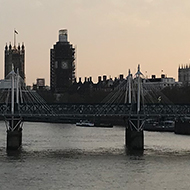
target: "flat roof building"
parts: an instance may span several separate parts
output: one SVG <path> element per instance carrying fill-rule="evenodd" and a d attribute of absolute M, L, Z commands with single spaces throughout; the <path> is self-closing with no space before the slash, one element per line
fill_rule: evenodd
<path fill-rule="evenodd" d="M 170 87 L 175 86 L 176 83 L 174 78 L 165 76 L 163 73 L 160 78 L 159 76 L 157 79 L 156 75 L 152 75 L 152 77 L 151 78 L 143 79 L 143 85 L 146 85 L 146 87 L 151 86 L 149 87 L 154 86 L 156 88 L 162 89 L 166 87 Z"/>

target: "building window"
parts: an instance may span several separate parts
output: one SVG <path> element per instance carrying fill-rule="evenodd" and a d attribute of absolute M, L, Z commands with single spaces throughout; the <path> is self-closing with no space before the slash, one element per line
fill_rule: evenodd
<path fill-rule="evenodd" d="M 55 68 L 58 68 L 58 63 L 59 62 L 55 61 Z"/>

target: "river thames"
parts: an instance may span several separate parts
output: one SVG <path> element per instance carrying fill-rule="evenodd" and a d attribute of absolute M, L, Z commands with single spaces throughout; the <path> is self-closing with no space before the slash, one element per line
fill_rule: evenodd
<path fill-rule="evenodd" d="M 145 150 L 143 156 L 132 156 L 126 155 L 124 145 L 124 128 L 115 126 L 112 128 L 97 128 L 77 127 L 71 124 L 35 123 L 25 122 L 23 128 L 23 145 L 20 151 L 6 153 L 6 130 L 4 122 L 0 122 L 0 180 L 1 190 L 117 190 L 171 190 L 190 190 L 190 136 L 175 135 L 174 133 L 144 132 L 145 140 Z"/>

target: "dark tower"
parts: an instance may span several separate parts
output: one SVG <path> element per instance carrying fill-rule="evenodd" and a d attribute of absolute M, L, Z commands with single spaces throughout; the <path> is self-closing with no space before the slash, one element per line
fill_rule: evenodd
<path fill-rule="evenodd" d="M 18 47 L 17 48 L 14 44 L 14 47 L 11 46 L 11 42 L 8 48 L 7 44 L 6 43 L 5 50 L 5 63 L 4 78 L 11 72 L 13 67 L 14 67 L 14 71 L 17 72 L 17 69 L 19 69 L 19 73 L 21 77 L 25 80 L 25 51 L 24 44 L 21 45 L 23 46 L 18 45 Z"/>
<path fill-rule="evenodd" d="M 71 86 L 75 79 L 75 48 L 73 48 L 72 44 L 69 43 L 67 39 L 67 30 L 59 30 L 59 40 L 50 51 L 50 87 L 53 92 L 62 92 L 66 90 Z"/>

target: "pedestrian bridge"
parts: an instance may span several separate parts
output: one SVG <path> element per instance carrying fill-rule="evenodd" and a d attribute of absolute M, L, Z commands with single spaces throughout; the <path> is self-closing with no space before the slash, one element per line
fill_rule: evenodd
<path fill-rule="evenodd" d="M 0 116 L 4 118 L 7 129 L 7 148 L 19 148 L 22 143 L 22 125 L 24 120 L 36 118 L 35 120 L 42 118 L 47 120 L 52 118 L 65 120 L 69 119 L 88 118 L 100 119 L 105 118 L 114 118 L 124 119 L 126 126 L 126 143 L 129 149 L 143 150 L 144 146 L 143 126 L 146 120 L 151 118 L 160 117 L 173 119 L 186 118 L 190 117 L 190 105 L 177 105 L 173 104 L 161 93 L 161 90 L 151 87 L 143 86 L 140 69 L 138 65 L 138 70 L 133 79 L 130 70 L 127 79 L 120 83 L 116 89 L 101 103 L 97 104 L 78 104 L 74 103 L 70 104 L 48 104 L 34 91 L 27 90 L 19 76 L 17 71 L 17 75 L 13 70 L 10 74 L 12 84 L 10 89 L 6 89 L 0 93 Z"/>
<path fill-rule="evenodd" d="M 19 115 L 23 117 L 35 117 L 39 116 L 46 117 L 83 117 L 83 116 L 88 117 L 97 117 L 101 116 L 104 117 L 109 116 L 126 117 L 135 116 L 137 115 L 136 104 L 79 104 L 39 104 L 35 103 L 31 104 L 26 104 L 22 103 L 24 104 L 19 104 L 17 111 L 14 112 L 14 115 L 17 116 Z M 137 114 L 146 117 L 174 117 L 172 118 L 179 117 L 190 117 L 190 105 L 178 104 L 163 104 L 157 103 L 159 104 L 147 104 L 141 105 L 141 110 Z M 11 110 L 11 105 L 0 103 L 0 116 L 8 116 L 12 115 Z"/>

